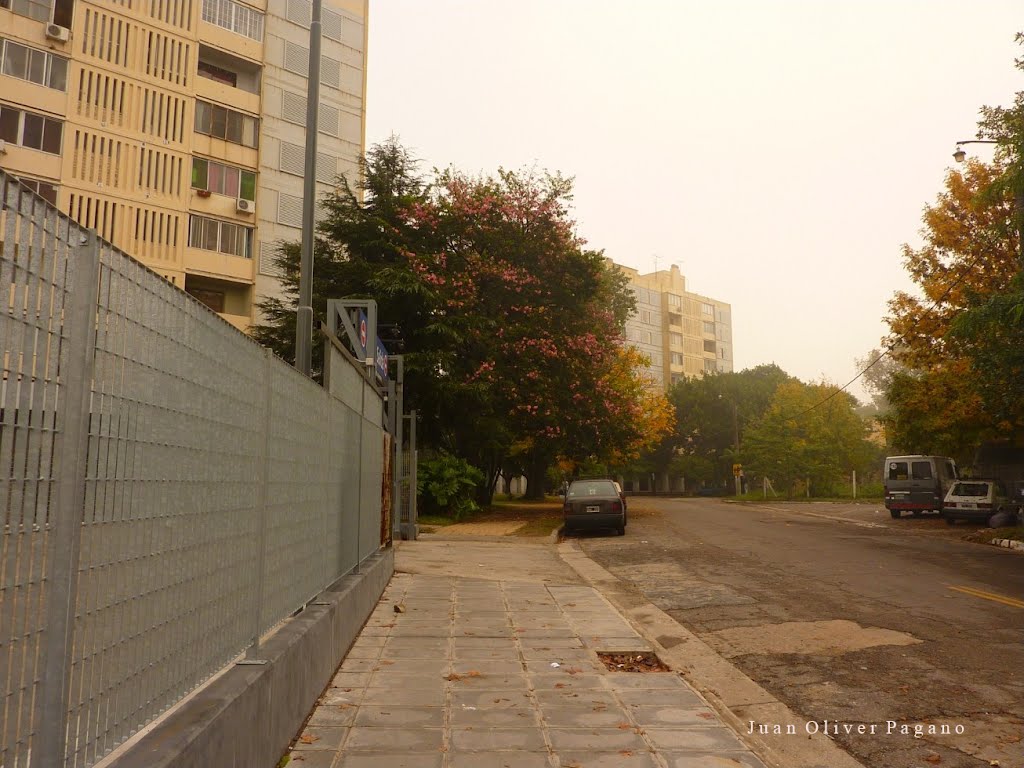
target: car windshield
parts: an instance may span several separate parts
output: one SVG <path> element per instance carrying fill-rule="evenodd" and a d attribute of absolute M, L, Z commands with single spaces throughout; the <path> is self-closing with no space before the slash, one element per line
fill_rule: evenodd
<path fill-rule="evenodd" d="M 989 490 L 989 483 L 968 483 L 962 482 L 956 484 L 951 495 L 955 496 L 970 497 L 987 497 Z"/>
<path fill-rule="evenodd" d="M 568 497 L 599 496 L 618 496 L 613 483 L 609 481 L 582 481 L 571 484 L 568 490 Z"/>

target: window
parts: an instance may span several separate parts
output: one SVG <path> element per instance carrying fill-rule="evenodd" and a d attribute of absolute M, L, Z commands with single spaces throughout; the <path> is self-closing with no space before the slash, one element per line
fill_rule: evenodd
<path fill-rule="evenodd" d="M 10 10 L 14 13 L 20 15 L 39 21 L 48 22 L 51 17 L 52 0 L 0 0 L 0 8 L 5 8 Z"/>
<path fill-rule="evenodd" d="M 186 291 L 200 302 L 212 310 L 219 313 L 223 313 L 225 304 L 225 294 L 220 291 L 190 287 L 186 287 Z"/>
<path fill-rule="evenodd" d="M 683 339 L 681 334 L 673 332 L 670 332 L 669 336 L 670 342 L 670 347 L 677 348 L 682 348 L 683 344 Z"/>
<path fill-rule="evenodd" d="M 263 34 L 263 14 L 256 10 L 230 0 L 203 0 L 202 13 L 202 20 L 258 41 L 262 40 Z"/>
<path fill-rule="evenodd" d="M 914 461 L 911 466 L 912 468 L 912 479 L 917 480 L 927 480 L 932 479 L 931 463 L 928 461 Z"/>
<path fill-rule="evenodd" d="M 713 305 L 706 303 L 702 303 L 702 314 L 714 317 L 714 309 Z"/>
<path fill-rule="evenodd" d="M 3 104 L 0 108 L 0 140 L 25 147 L 59 155 L 61 151 L 63 122 L 32 113 L 20 110 Z"/>
<path fill-rule="evenodd" d="M 641 310 L 639 314 L 640 316 L 640 322 L 646 324 L 651 324 L 652 321 L 651 316 L 651 312 L 648 310 Z"/>
<path fill-rule="evenodd" d="M 0 73 L 49 87 L 61 91 L 66 90 L 68 60 L 43 51 L 27 47 L 9 40 L 0 39 Z"/>
<path fill-rule="evenodd" d="M 718 367 L 716 361 L 711 359 L 704 359 L 704 369 L 705 373 L 718 372 Z"/>
<path fill-rule="evenodd" d="M 198 64 L 198 75 L 233 87 L 237 87 L 238 74 L 234 72 L 217 66 L 205 61 L 200 60 Z"/>
<path fill-rule="evenodd" d="M 256 148 L 258 143 L 258 123 L 257 119 L 233 110 L 203 101 L 197 99 L 195 117 L 195 131 L 199 133 L 222 139 L 245 146 Z"/>
<path fill-rule="evenodd" d="M 669 294 L 667 299 L 669 307 L 676 308 L 681 308 L 682 304 L 682 300 L 680 296 L 671 294 Z"/>
<path fill-rule="evenodd" d="M 671 355 L 671 364 L 676 365 L 682 366 L 684 363 L 684 358 L 682 353 L 672 352 Z"/>
<path fill-rule="evenodd" d="M 193 158 L 191 188 L 206 190 L 212 193 L 253 201 L 255 200 L 255 189 L 256 173 L 201 158 Z"/>
<path fill-rule="evenodd" d="M 710 321 L 703 321 L 703 328 L 705 333 L 710 334 L 715 334 L 715 323 Z"/>
<path fill-rule="evenodd" d="M 245 258 L 252 258 L 252 251 L 253 229 L 228 222 L 192 215 L 190 221 L 189 247 L 212 251 Z"/>
<path fill-rule="evenodd" d="M 888 463 L 887 474 L 887 479 L 892 480 L 907 480 L 909 477 L 909 470 L 907 462 L 903 461 L 892 461 Z"/>
<path fill-rule="evenodd" d="M 57 198 L 57 187 L 49 182 L 22 177 L 20 177 L 19 181 L 34 192 L 39 195 L 52 204 L 56 206 Z"/>
<path fill-rule="evenodd" d="M 711 340 L 703 340 L 703 348 L 705 352 L 716 353 L 716 346 L 715 341 Z"/>

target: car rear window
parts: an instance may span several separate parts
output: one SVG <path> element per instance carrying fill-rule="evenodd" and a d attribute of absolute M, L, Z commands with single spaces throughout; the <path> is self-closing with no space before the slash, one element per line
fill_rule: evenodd
<path fill-rule="evenodd" d="M 908 463 L 904 461 L 893 461 L 888 463 L 888 480 L 907 480 L 909 477 L 909 472 Z"/>
<path fill-rule="evenodd" d="M 571 484 L 568 490 L 568 497 L 591 496 L 617 496 L 618 494 L 612 482 L 608 481 L 584 481 Z"/>
<path fill-rule="evenodd" d="M 927 461 L 914 461 L 912 464 L 912 479 L 919 480 L 933 479 L 931 463 Z"/>
<path fill-rule="evenodd" d="M 989 490 L 989 483 L 976 483 L 962 482 L 956 484 L 951 495 L 955 496 L 972 497 L 987 497 Z"/>

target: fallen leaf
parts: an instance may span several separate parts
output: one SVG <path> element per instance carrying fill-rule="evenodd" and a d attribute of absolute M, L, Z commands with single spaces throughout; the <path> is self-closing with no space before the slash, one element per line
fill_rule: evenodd
<path fill-rule="evenodd" d="M 933 753 L 924 758 L 925 761 L 934 764 L 940 763 L 942 759 L 940 755 Z"/>
<path fill-rule="evenodd" d="M 321 738 L 317 736 L 310 734 L 303 734 L 299 739 L 299 741 L 305 744 L 313 744 Z"/>
<path fill-rule="evenodd" d="M 700 717 L 704 719 L 711 719 L 715 716 L 711 713 L 705 712 L 702 712 L 698 713 L 698 717 Z"/>
<path fill-rule="evenodd" d="M 566 688 L 568 684 L 562 683 L 556 683 L 554 686 L 555 689 L 559 689 Z"/>
<path fill-rule="evenodd" d="M 389 666 L 394 664 L 395 662 L 391 660 L 381 660 L 379 663 L 380 666 Z"/>
<path fill-rule="evenodd" d="M 634 753 L 630 750 L 629 750 L 623 749 L 625 750 L 620 750 L 619 754 L 626 757 L 631 757 Z"/>
<path fill-rule="evenodd" d="M 630 723 L 626 722 L 622 722 L 617 725 L 617 729 L 624 730 L 628 730 L 633 727 Z"/>

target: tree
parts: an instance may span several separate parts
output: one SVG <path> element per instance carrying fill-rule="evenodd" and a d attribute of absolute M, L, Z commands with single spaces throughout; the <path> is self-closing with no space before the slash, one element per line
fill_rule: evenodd
<path fill-rule="evenodd" d="M 791 379 L 779 385 L 768 409 L 747 431 L 743 448 L 744 466 L 753 473 L 770 478 L 792 496 L 801 480 L 809 479 L 812 488 L 819 495 L 829 495 L 850 470 L 862 471 L 868 468 L 873 452 L 866 439 L 868 432 L 867 424 L 855 411 L 857 400 L 834 385 L 823 383 L 810 385 Z"/>
<path fill-rule="evenodd" d="M 569 209 L 573 182 L 557 174 L 500 170 L 495 176 L 468 176 L 450 168 L 426 184 L 410 154 L 394 139 L 370 150 L 363 166 L 364 180 L 355 190 L 347 182 L 324 202 L 328 215 L 319 228 L 314 277 L 315 311 L 324 312 L 327 298 L 374 297 L 382 321 L 400 324 L 405 342 L 406 403 L 422 415 L 422 441 L 469 462 L 484 474 L 479 500 L 489 503 L 498 474 L 514 450 L 532 470 L 533 493 L 542 493 L 544 470 L 561 452 L 605 458 L 644 444 L 638 430 L 658 422 L 640 410 L 652 406 L 637 386 L 643 361 L 622 351 L 621 329 L 634 304 L 624 277 L 576 237 Z M 289 353 L 288 329 L 297 293 L 296 251 L 285 248 L 280 257 L 289 301 L 266 302 L 262 308 L 269 320 L 255 335 Z"/>

